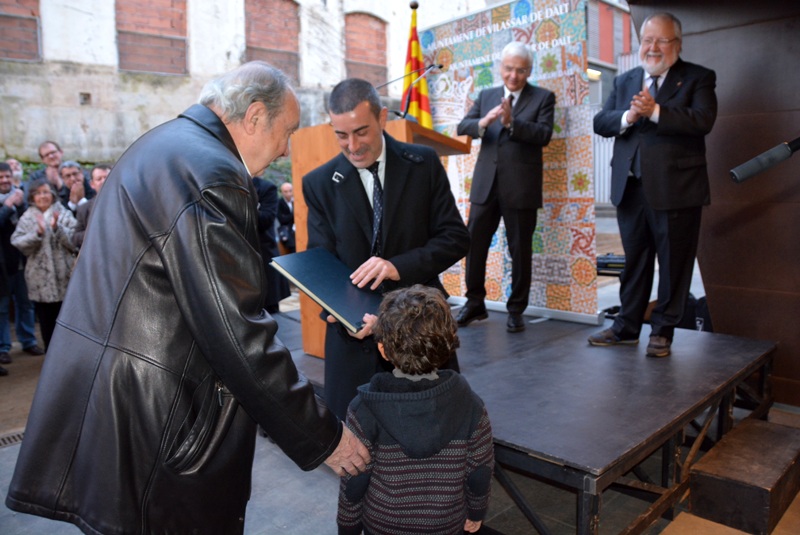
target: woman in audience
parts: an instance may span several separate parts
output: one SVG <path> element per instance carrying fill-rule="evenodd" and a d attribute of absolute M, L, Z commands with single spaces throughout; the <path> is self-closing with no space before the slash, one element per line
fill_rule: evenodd
<path fill-rule="evenodd" d="M 70 239 L 76 224 L 76 220 L 72 213 L 59 202 L 56 193 L 46 179 L 40 179 L 32 182 L 29 187 L 29 208 L 23 213 L 11 238 L 11 243 L 21 251 L 27 258 L 24 274 L 30 300 L 32 301 L 39 320 L 43 340 L 46 348 L 50 345 L 50 341 L 66 290 L 74 261 L 75 249 Z"/>

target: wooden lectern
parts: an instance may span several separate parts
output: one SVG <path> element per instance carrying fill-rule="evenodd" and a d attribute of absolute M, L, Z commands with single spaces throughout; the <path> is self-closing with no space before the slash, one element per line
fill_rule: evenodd
<path fill-rule="evenodd" d="M 294 189 L 294 212 L 296 235 L 296 251 L 304 251 L 308 245 L 307 216 L 308 211 L 302 193 L 302 177 L 309 172 L 327 162 L 339 153 L 340 149 L 332 128 L 328 123 L 299 129 L 292 137 L 291 148 L 292 177 Z M 385 131 L 398 141 L 429 146 L 440 156 L 467 154 L 471 151 L 471 138 L 464 136 L 452 138 L 422 126 L 415 122 L 402 119 L 387 122 Z M 300 298 L 301 323 L 304 352 L 324 359 L 325 322 L 320 318 L 321 308 L 307 296 L 301 292 Z"/>

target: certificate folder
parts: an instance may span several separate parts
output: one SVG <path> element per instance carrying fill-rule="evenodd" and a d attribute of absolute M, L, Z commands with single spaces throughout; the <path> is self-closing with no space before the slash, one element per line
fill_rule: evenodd
<path fill-rule="evenodd" d="M 377 314 L 382 298 L 380 293 L 367 289 L 360 289 L 352 283 L 349 277 L 353 271 L 325 248 L 315 248 L 306 251 L 273 257 L 271 265 L 353 333 L 358 332 L 363 326 L 362 319 L 365 313 Z"/>

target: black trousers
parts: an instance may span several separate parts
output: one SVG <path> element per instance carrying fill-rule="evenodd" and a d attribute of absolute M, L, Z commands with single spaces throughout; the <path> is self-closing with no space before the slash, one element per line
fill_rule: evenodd
<path fill-rule="evenodd" d="M 660 335 L 672 340 L 675 327 L 682 318 L 691 285 L 694 263 L 698 244 L 702 210 L 701 206 L 675 210 L 656 210 L 651 208 L 644 195 L 640 180 L 629 178 L 622 201 L 617 208 L 617 217 L 625 258 L 625 267 L 620 279 L 620 310 L 611 329 L 624 338 L 634 338 L 639 336 L 653 285 L 656 257 L 659 265 L 659 282 L 657 294 L 657 303 L 651 315 L 652 335 Z"/>
<path fill-rule="evenodd" d="M 46 302 L 34 302 L 34 308 L 39 321 L 42 337 L 44 344 L 44 349 L 48 349 L 56 324 L 57 319 L 63 302 L 44 303 Z"/>
<path fill-rule="evenodd" d="M 536 227 L 537 215 L 536 209 L 522 210 L 509 207 L 499 198 L 495 181 L 486 204 L 471 203 L 468 224 L 471 241 L 466 263 L 466 271 L 465 280 L 467 289 L 466 294 L 468 301 L 474 303 L 483 302 L 486 296 L 485 281 L 487 257 L 492 240 L 502 216 L 505 225 L 508 246 L 512 261 L 512 276 L 511 293 L 505 305 L 509 313 L 522 314 L 528 306 L 532 276 L 532 238 Z"/>

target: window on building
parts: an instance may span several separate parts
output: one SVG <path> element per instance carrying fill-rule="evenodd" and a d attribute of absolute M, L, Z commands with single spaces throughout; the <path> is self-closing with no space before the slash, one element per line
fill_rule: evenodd
<path fill-rule="evenodd" d="M 187 74 L 187 45 L 186 0 L 116 0 L 115 4 L 119 62 L 120 70 L 170 74 Z"/>
<path fill-rule="evenodd" d="M 15 1 L 0 1 L 0 58 L 12 60 L 31 61 L 41 61 L 40 45 L 39 0 L 17 0 Z"/>
<path fill-rule="evenodd" d="M 386 52 L 387 48 L 386 23 L 371 15 L 364 13 L 349 13 L 345 17 L 346 55 L 346 70 L 348 78 L 361 78 L 368 81 L 377 86 L 386 82 L 388 73 Z M 379 94 L 387 95 L 387 87 L 379 89 Z"/>
<path fill-rule="evenodd" d="M 300 24 L 298 4 L 292 0 L 245 0 L 246 42 L 246 61 L 263 60 L 278 68 L 288 75 L 295 84 L 299 84 L 299 42 Z"/>

